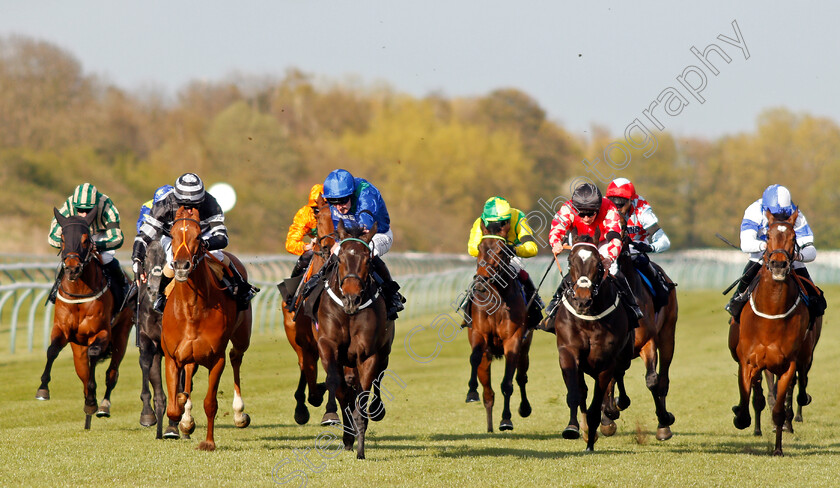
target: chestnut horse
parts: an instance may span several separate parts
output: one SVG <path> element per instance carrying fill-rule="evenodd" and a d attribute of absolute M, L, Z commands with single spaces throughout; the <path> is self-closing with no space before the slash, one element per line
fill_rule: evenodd
<path fill-rule="evenodd" d="M 378 384 L 387 368 L 394 335 L 394 321 L 387 320 L 385 301 L 372 278 L 370 266 L 373 253 L 370 242 L 377 229 L 376 223 L 368 233 L 359 228 L 346 229 L 342 220 L 337 227 L 337 235 L 340 241 L 336 269 L 328 278 L 326 291 L 319 305 L 317 314 L 319 324 L 318 347 L 322 364 L 327 374 L 326 383 L 329 394 L 324 422 L 328 422 L 333 416 L 337 421 L 336 398 L 341 405 L 344 429 L 343 442 L 346 450 L 352 450 L 354 440 L 358 440 L 357 459 L 365 459 L 365 436 L 368 418 L 378 422 L 385 416 L 385 409 L 380 397 Z M 372 397 L 368 412 L 368 400 Z"/>
<path fill-rule="evenodd" d="M 317 366 L 319 356 L 317 342 L 317 330 L 308 315 L 301 310 L 297 313 L 288 310 L 285 305 L 281 306 L 287 339 L 297 354 L 300 371 L 300 376 L 298 385 L 294 395 L 296 402 L 294 417 L 297 424 L 302 425 L 307 423 L 310 417 L 309 411 L 306 405 L 307 398 L 305 392 L 306 387 L 309 391 L 308 400 L 313 407 L 318 407 L 322 404 L 326 387 L 324 383 L 317 383 L 317 377 L 318 373 Z M 329 256 L 332 246 L 337 242 L 329 205 L 323 197 L 319 196 L 317 200 L 318 209 L 316 217 L 317 223 L 317 236 L 313 248 L 314 254 L 308 268 L 302 277 L 301 283 L 303 283 L 322 268 Z M 294 289 L 288 291 L 294 294 Z"/>
<path fill-rule="evenodd" d="M 163 269 L 166 263 L 166 254 L 158 239 L 149 244 L 143 265 L 148 280 L 140 284 L 137 297 L 137 329 L 140 353 L 139 362 L 142 374 L 142 380 L 141 399 L 143 406 L 140 417 L 140 425 L 147 427 L 157 424 L 156 438 L 162 438 L 162 425 L 165 414 L 167 398 L 163 388 L 161 372 L 161 360 L 163 352 L 161 346 L 162 315 L 153 309 L 153 304 L 156 298 L 162 276 Z M 151 404 L 150 384 L 154 392 L 154 410 Z"/>
<path fill-rule="evenodd" d="M 641 357 L 645 365 L 645 383 L 653 397 L 658 424 L 656 440 L 668 440 L 673 436 L 670 427 L 675 421 L 674 415 L 666 409 L 666 400 L 670 384 L 669 370 L 673 358 L 675 343 L 675 328 L 678 316 L 678 307 L 676 289 L 672 286 L 668 286 L 669 292 L 666 304 L 656 311 L 654 305 L 654 297 L 652 291 L 643 281 L 642 275 L 634 266 L 629 251 L 625 245 L 618 261 L 619 267 L 627 279 L 640 307 L 644 314 L 644 318 L 635 330 L 633 358 Z M 600 429 L 605 436 L 614 435 L 616 428 L 615 421 L 603 414 Z M 650 262 L 655 270 L 663 274 L 670 285 L 674 283 L 657 264 Z M 623 383 L 618 383 L 620 398 L 626 398 Z M 614 402 L 612 385 L 608 391 L 607 403 Z M 615 405 L 623 410 L 629 405 Z"/>
<path fill-rule="evenodd" d="M 102 417 L 110 417 L 110 396 L 117 383 L 119 365 L 125 354 L 129 335 L 133 322 L 133 310 L 128 306 L 112 319 L 114 302 L 100 259 L 90 233 L 90 225 L 96 217 L 96 212 L 89 212 L 86 217 L 75 216 L 65 217 L 54 207 L 54 215 L 62 230 L 61 251 L 61 263 L 63 274 L 59 287 L 54 312 L 54 322 L 47 354 L 47 361 L 36 396 L 37 400 L 50 400 L 49 385 L 52 365 L 59 353 L 69 342 L 73 351 L 75 369 L 82 383 L 85 400 L 85 429 L 90 429 L 92 413 Z M 111 359 L 106 375 L 106 391 L 98 410 L 96 396 L 95 365 L 110 355 Z"/>
<path fill-rule="evenodd" d="M 619 417 L 614 405 L 605 402 L 607 390 L 612 380 L 621 381 L 632 357 L 633 343 L 630 319 L 620 301 L 617 287 L 604 269 L 598 249 L 589 235 L 576 236 L 571 248 L 568 262 L 571 285 L 563 294 L 554 319 L 554 323 L 560 364 L 567 389 L 567 402 L 570 412 L 570 421 L 562 434 L 565 439 L 576 439 L 580 437 L 580 427 L 577 417 L 578 407 L 585 416 L 585 428 L 588 432 L 586 451 L 593 451 L 597 433 L 596 426 L 601 416 L 602 408 L 610 419 Z M 584 373 L 595 379 L 592 402 L 586 409 L 587 387 L 584 380 Z"/>
<path fill-rule="evenodd" d="M 251 307 L 238 313 L 235 299 L 223 288 L 210 265 L 210 261 L 220 264 L 205 248 L 201 239 L 200 217 L 197 209 L 180 207 L 176 213 L 170 233 L 172 238 L 174 278 L 172 291 L 163 313 L 161 344 L 165 358 L 168 399 L 167 414 L 171 422 L 163 436 L 169 438 L 178 438 L 178 432 L 171 423 L 178 422 L 182 432 L 188 435 L 196 428 L 191 414 L 192 404 L 190 397 L 193 377 L 199 365 L 209 369 L 208 390 L 203 403 L 208 422 L 206 440 L 199 444 L 198 449 L 211 451 L 215 449 L 214 424 L 218 406 L 217 397 L 220 378 L 225 366 L 225 351 L 229 342 L 233 345 L 229 354 L 234 376 L 234 424 L 240 428 L 248 427 L 251 418 L 245 413 L 240 388 L 240 368 L 245 351 L 249 348 L 252 320 Z M 224 252 L 231 262 L 247 282 L 247 273 L 243 264 L 232 254 Z M 179 391 L 179 381 L 182 376 L 184 381 L 183 391 Z"/>
<path fill-rule="evenodd" d="M 478 401 L 477 376 L 483 387 L 483 402 L 485 406 L 488 432 L 493 432 L 492 410 L 494 405 L 495 395 L 491 385 L 491 362 L 493 358 L 505 357 L 505 368 L 500 388 L 505 399 L 499 431 L 513 430 L 509 400 L 513 393 L 514 373 L 521 395 L 519 411 L 520 417 L 528 417 L 532 410 L 526 394 L 527 373 L 529 366 L 529 352 L 533 335 L 527 329 L 527 305 L 510 260 L 514 254 L 507 246 L 506 237 L 510 224 L 491 223 L 489 230 L 481 221 L 482 238 L 478 246 L 477 272 L 471 295 L 471 326 L 469 330 L 471 374 L 466 402 Z"/>
<path fill-rule="evenodd" d="M 761 411 L 765 406 L 760 384 L 762 371 L 766 369 L 778 377 L 777 390 L 778 398 L 785 399 L 797 369 L 805 370 L 804 365 L 799 359 L 808 330 L 809 315 L 806 304 L 801 298 L 799 286 L 792 270 L 797 248 L 794 224 L 799 213 L 795 210 L 789 219 L 776 221 L 767 211 L 769 225 L 762 267 L 758 274 L 758 282 L 740 316 L 740 322 L 730 321 L 729 346 L 733 357 L 739 364 L 739 379 L 740 403 L 732 408 L 735 414 L 734 425 L 739 429 L 746 429 L 751 423 L 748 403 L 752 391 L 754 396 L 753 404 L 758 419 Z M 782 435 L 786 414 L 785 401 L 777 401 L 772 410 L 772 417 L 776 430 L 776 439 L 774 455 L 783 456 Z M 807 399 L 806 380 L 800 382 L 799 398 Z"/>

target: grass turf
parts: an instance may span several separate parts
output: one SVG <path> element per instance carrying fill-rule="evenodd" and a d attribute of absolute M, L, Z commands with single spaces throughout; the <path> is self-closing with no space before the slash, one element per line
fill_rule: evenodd
<path fill-rule="evenodd" d="M 74 372 L 68 347 L 54 364 L 50 402 L 34 400 L 46 354 L 0 355 L 0 368 L 6 391 L 0 400 L 0 486 L 75 486 L 103 483 L 109 486 L 167 486 L 199 483 L 203 486 L 661 486 L 751 486 L 769 483 L 784 486 L 834 486 L 840 449 L 840 422 L 831 415 L 839 402 L 831 378 L 840 356 L 840 333 L 833 328 L 832 317 L 840 311 L 840 304 L 832 301 L 840 287 L 827 288 L 829 304 L 821 340 L 817 348 L 809 388 L 814 400 L 804 411 L 805 423 L 795 423 L 795 434 L 784 433 L 785 458 L 772 458 L 774 438 L 768 409 L 762 416 L 763 437 L 753 437 L 752 428 L 742 431 L 733 428 L 731 406 L 737 402 L 736 366 L 727 349 L 727 318 L 720 292 L 681 292 L 677 340 L 667 407 L 676 415 L 672 440 L 655 441 L 656 422 L 652 400 L 644 385 L 642 364 L 636 359 L 626 379 L 632 405 L 621 415 L 616 436 L 598 438 L 594 453 L 585 453 L 583 440 L 564 440 L 560 435 L 569 415 L 553 336 L 539 331 L 532 345 L 528 392 L 534 411 L 528 419 L 518 417 L 519 391 L 516 387 L 512 401 L 514 431 L 500 434 L 502 361 L 494 361 L 492 378 L 496 396 L 493 422 L 497 432 L 488 434 L 482 403 L 464 404 L 469 373 L 467 333 L 452 338 L 440 316 L 399 322 L 390 368 L 404 383 L 385 381 L 393 397 L 386 400 L 387 414 L 383 422 L 369 424 L 365 460 L 357 460 L 352 452 L 323 453 L 315 447 L 319 441 L 322 448 L 338 430 L 317 425 L 324 409 L 309 407 L 313 418 L 303 427 L 293 423 L 294 392 L 298 379 L 296 358 L 284 335 L 256 335 L 243 363 L 243 396 L 253 423 L 244 431 L 232 426 L 232 373 L 228 364 L 222 379 L 216 428 L 217 451 L 209 453 L 194 450 L 205 434 L 206 420 L 200 403 L 206 391 L 206 369 L 196 375 L 194 415 L 198 426 L 191 440 L 155 441 L 153 428 L 140 427 L 138 350 L 132 348 L 122 364 L 120 381 L 112 399 L 112 418 L 94 419 L 92 429 L 85 433 L 81 385 Z M 103 394 L 105 363 L 97 367 L 98 393 Z M 411 329 L 410 352 L 405 340 Z"/>

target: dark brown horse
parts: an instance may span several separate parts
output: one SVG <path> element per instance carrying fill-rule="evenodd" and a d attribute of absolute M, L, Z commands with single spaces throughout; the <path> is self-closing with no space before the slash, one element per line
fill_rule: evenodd
<path fill-rule="evenodd" d="M 633 358 L 641 357 L 645 365 L 645 383 L 653 397 L 658 424 L 656 439 L 665 441 L 673 436 L 670 427 L 676 419 L 666 408 L 666 399 L 670 385 L 669 369 L 673 358 L 675 343 L 675 328 L 678 316 L 678 307 L 676 289 L 672 286 L 668 287 L 667 303 L 656 312 L 653 293 L 644 282 L 641 274 L 633 264 L 629 251 L 625 246 L 618 260 L 619 267 L 627 279 L 640 307 L 644 314 L 644 318 L 635 330 Z M 614 420 L 603 414 L 600 429 L 603 434 L 608 436 L 615 433 L 616 427 Z M 655 270 L 663 275 L 669 284 L 674 283 L 657 264 L 650 262 Z M 620 398 L 626 398 L 623 383 L 618 383 Z M 607 403 L 614 402 L 612 385 L 608 391 Z M 616 404 L 618 408 L 624 409 L 628 405 Z"/>
<path fill-rule="evenodd" d="M 250 343 L 252 316 L 251 307 L 238 313 L 235 299 L 223 288 L 210 263 L 222 264 L 205 250 L 201 237 L 200 217 L 197 209 L 181 207 L 177 212 L 170 233 L 172 238 L 174 278 L 172 291 L 163 313 L 161 345 L 166 359 L 166 371 L 168 398 L 167 414 L 170 420 L 179 423 L 182 432 L 188 435 L 194 431 L 195 424 L 191 414 L 192 379 L 199 365 L 209 369 L 208 390 L 203 403 L 208 422 L 206 440 L 199 444 L 198 449 L 211 451 L 215 449 L 214 422 L 218 407 L 217 396 L 219 381 L 225 366 L 225 351 L 230 341 L 232 346 L 230 356 L 234 379 L 234 394 L 233 405 L 235 426 L 242 428 L 247 427 L 251 420 L 245 412 L 240 389 L 240 368 L 244 354 Z M 247 273 L 243 264 L 232 254 L 225 252 L 231 266 L 236 266 L 243 279 L 247 280 Z M 163 437 L 178 437 L 177 429 L 170 423 Z M 183 391 L 178 391 L 179 381 L 183 377 L 184 383 Z"/>
<path fill-rule="evenodd" d="M 147 427 L 157 424 L 156 438 L 162 438 L 162 425 L 165 414 L 167 398 L 163 388 L 161 372 L 161 360 L 163 352 L 161 348 L 161 327 L 162 315 L 153 309 L 153 304 L 156 298 L 166 261 L 166 254 L 158 239 L 149 244 L 143 266 L 146 273 L 147 281 L 140 283 L 137 297 L 138 301 L 137 310 L 137 325 L 140 355 L 139 359 L 142 375 L 141 399 L 143 406 L 140 418 L 140 424 Z M 150 384 L 154 392 L 154 410 L 151 404 Z"/>
<path fill-rule="evenodd" d="M 478 379 L 483 387 L 483 402 L 486 410 L 487 432 L 493 432 L 492 412 L 495 396 L 491 383 L 491 362 L 493 358 L 505 357 L 505 368 L 501 386 L 504 402 L 499 431 L 513 430 L 510 407 L 510 399 L 513 393 L 514 373 L 521 395 L 519 411 L 520 417 L 528 417 L 532 410 L 526 394 L 527 373 L 529 366 L 529 351 L 533 335 L 527 329 L 527 304 L 510 263 L 513 252 L 508 249 L 506 239 L 510 224 L 509 220 L 504 226 L 492 222 L 489 229 L 481 221 L 482 239 L 478 246 L 477 271 L 471 294 L 471 326 L 469 330 L 471 374 L 466 402 L 478 401 Z"/>
<path fill-rule="evenodd" d="M 605 396 L 611 381 L 615 379 L 620 381 L 629 365 L 632 355 L 633 343 L 629 317 L 619 300 L 618 290 L 602 264 L 598 248 L 590 236 L 583 235 L 575 238 L 568 260 L 571 285 L 562 296 L 554 321 L 560 365 L 567 390 L 567 402 L 570 412 L 570 422 L 561 435 L 566 439 L 576 439 L 581 437 L 577 414 L 578 407 L 584 416 L 588 433 L 586 451 L 592 451 L 597 437 L 597 427 L 603 407 L 606 415 L 614 420 L 619 415 L 614 406 L 605 402 Z M 584 380 L 584 373 L 595 379 L 591 404 L 586 408 L 587 387 Z"/>
<path fill-rule="evenodd" d="M 47 361 L 36 396 L 40 400 L 50 400 L 49 387 L 51 366 L 59 353 L 69 342 L 73 351 L 75 369 L 83 385 L 85 400 L 85 429 L 90 429 L 92 413 L 102 417 L 110 417 L 110 396 L 118 381 L 118 367 L 126 352 L 128 338 L 133 322 L 133 311 L 130 306 L 121 311 L 112 321 L 113 299 L 100 259 L 91 236 L 89 227 L 96 215 L 93 211 L 84 218 L 77 216 L 65 217 L 54 208 L 54 215 L 62 229 L 61 255 L 63 274 L 59 287 L 54 312 L 54 322 L 47 354 Z M 98 410 L 96 396 L 95 365 L 110 355 L 111 359 L 106 375 L 106 391 Z"/>
<path fill-rule="evenodd" d="M 309 391 L 308 400 L 312 406 L 317 407 L 322 404 L 326 387 L 324 383 L 317 383 L 317 377 L 318 373 L 317 366 L 319 356 L 317 342 L 317 336 L 318 332 L 308 315 L 301 310 L 297 314 L 281 305 L 287 339 L 297 354 L 300 371 L 299 383 L 295 392 L 296 405 L 294 417 L 296 423 L 302 425 L 307 423 L 310 417 L 309 411 L 306 405 L 307 398 L 305 392 L 307 386 Z M 301 284 L 321 269 L 329 257 L 332 246 L 337 242 L 329 205 L 323 197 L 319 196 L 317 200 L 318 210 L 316 217 L 317 223 L 317 238 L 313 247 L 313 256 L 309 266 L 302 278 Z M 294 289 L 289 291 L 294 294 Z"/>
<path fill-rule="evenodd" d="M 739 379 L 740 403 L 733 408 L 735 428 L 744 429 L 750 425 L 749 400 L 752 391 L 757 421 L 765 404 L 761 387 L 761 372 L 766 369 L 778 377 L 777 392 L 779 398 L 785 399 L 797 369 L 805 370 L 799 359 L 808 330 L 809 315 L 806 304 L 801 298 L 799 285 L 793 275 L 792 268 L 797 250 L 794 225 L 799 214 L 796 210 L 789 219 L 776 221 L 770 213 L 766 214 L 769 222 L 766 247 L 763 257 L 763 265 L 758 274 L 758 283 L 750 295 L 749 304 L 741 311 L 740 322 L 730 321 L 729 347 L 733 357 L 739 364 Z M 772 417 L 776 430 L 776 439 L 774 455 L 782 456 L 782 435 L 786 414 L 785 401 L 777 401 L 773 407 Z M 808 399 L 805 389 L 807 379 L 800 384 L 799 398 Z"/>
<path fill-rule="evenodd" d="M 338 224 L 337 233 L 340 243 L 335 272 L 331 274 L 317 312 L 319 326 L 318 347 L 322 364 L 327 374 L 326 383 L 329 394 L 325 421 L 336 414 L 336 398 L 341 406 L 344 429 L 343 441 L 345 449 L 352 450 L 354 440 L 358 440 L 357 458 L 365 459 L 365 436 L 368 419 L 379 421 L 385 416 L 385 409 L 378 390 L 378 384 L 387 368 L 394 335 L 394 322 L 387 320 L 385 301 L 376 286 L 370 271 L 372 252 L 370 242 L 377 229 L 376 223 L 367 233 L 358 228 L 345 229 L 343 221 Z"/>

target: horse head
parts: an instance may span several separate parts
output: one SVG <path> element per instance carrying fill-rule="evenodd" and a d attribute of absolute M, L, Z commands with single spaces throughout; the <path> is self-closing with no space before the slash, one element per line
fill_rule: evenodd
<path fill-rule="evenodd" d="M 344 222 L 340 221 L 337 230 L 337 235 L 340 240 L 338 255 L 338 285 L 341 292 L 344 311 L 347 315 L 352 315 L 358 312 L 363 302 L 363 295 L 370 278 L 370 264 L 373 254 L 370 243 L 377 230 L 377 224 L 374 223 L 373 228 L 366 232 L 362 227 L 345 228 Z"/>
<path fill-rule="evenodd" d="M 84 267 L 94 254 L 95 248 L 90 232 L 90 226 L 97 214 L 90 212 L 84 217 L 76 216 L 65 217 L 54 207 L 55 218 L 62 230 L 61 245 L 61 260 L 68 279 L 72 282 L 80 277 Z"/>
<path fill-rule="evenodd" d="M 482 236 L 478 246 L 478 269 L 477 274 L 497 283 L 503 287 L 508 283 L 504 281 L 504 276 L 512 277 L 515 273 L 511 267 L 511 260 L 515 253 L 507 243 L 506 237 L 510 229 L 510 221 L 500 222 L 490 222 L 486 227 L 483 221 L 480 221 L 480 228 L 482 232 Z"/>
<path fill-rule="evenodd" d="M 146 293 L 150 302 L 154 302 L 157 296 L 161 280 L 166 259 L 165 252 L 158 239 L 148 245 L 144 264 L 144 268 L 147 272 Z"/>
<path fill-rule="evenodd" d="M 571 282 L 570 295 L 569 299 L 574 303 L 579 310 L 586 311 L 592 304 L 604 277 L 604 270 L 598 248 L 591 237 L 587 235 L 580 235 L 575 238 L 568 259 Z"/>
<path fill-rule="evenodd" d="M 176 281 L 183 282 L 187 280 L 190 273 L 196 266 L 205 253 L 205 249 L 201 237 L 200 219 L 198 209 L 182 207 L 177 210 L 170 232 L 172 239 L 174 277 Z"/>
<path fill-rule="evenodd" d="M 767 240 L 763 258 L 764 264 L 771 274 L 775 281 L 784 281 L 790 272 L 798 250 L 794 225 L 798 216 L 798 209 L 786 219 L 776 219 L 768 210 L 766 214 L 769 225 L 767 233 Z"/>
<path fill-rule="evenodd" d="M 336 233 L 329 204 L 320 194 L 316 200 L 317 206 L 315 210 L 316 219 L 317 239 L 313 249 L 325 262 L 329 255 L 330 251 L 336 240 Z"/>

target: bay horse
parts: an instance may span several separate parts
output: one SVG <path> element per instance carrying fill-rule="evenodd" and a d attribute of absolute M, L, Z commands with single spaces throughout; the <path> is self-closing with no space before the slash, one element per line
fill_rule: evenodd
<path fill-rule="evenodd" d="M 325 383 L 317 383 L 319 355 L 317 341 L 317 329 L 308 315 L 302 310 L 296 313 L 281 305 L 287 339 L 297 355 L 300 372 L 299 382 L 294 395 L 296 402 L 294 417 L 297 424 L 302 425 L 309 421 L 310 415 L 306 403 L 307 397 L 304 390 L 309 390 L 308 401 L 312 406 L 318 407 L 322 404 L 326 387 Z M 336 241 L 336 236 L 329 205 L 320 194 L 317 200 L 317 236 L 312 249 L 314 253 L 309 266 L 302 277 L 301 283 L 305 283 L 311 276 L 320 271 L 329 257 L 331 249 Z M 294 289 L 288 291 L 294 294 Z M 298 307 L 297 302 L 292 307 Z"/>
<path fill-rule="evenodd" d="M 586 451 L 593 451 L 597 433 L 596 426 L 601 416 L 602 409 L 611 420 L 619 417 L 615 406 L 605 402 L 606 394 L 611 381 L 622 379 L 632 357 L 633 343 L 630 319 L 621 303 L 617 288 L 612 279 L 607 278 L 608 270 L 604 269 L 598 249 L 591 236 L 579 235 L 574 239 L 568 259 L 569 273 L 571 284 L 561 296 L 554 322 L 560 365 L 567 390 L 567 402 L 570 412 L 569 425 L 561 432 L 565 439 L 576 439 L 580 437 L 580 427 L 577 417 L 578 407 L 584 416 L 585 428 L 588 432 Z M 586 408 L 587 387 L 584 378 L 584 373 L 595 379 L 591 404 Z"/>
<path fill-rule="evenodd" d="M 387 319 L 385 301 L 372 278 L 370 266 L 373 255 L 371 240 L 377 229 L 376 222 L 368 232 L 356 227 L 345 229 L 344 222 L 340 220 L 337 230 L 339 245 L 337 264 L 327 281 L 326 295 L 322 297 L 317 313 L 319 326 L 318 347 L 321 361 L 327 375 L 326 384 L 329 394 L 326 408 L 325 421 L 336 414 L 336 398 L 341 406 L 344 428 L 343 443 L 346 450 L 351 450 L 358 439 L 357 459 L 365 459 L 365 436 L 368 419 L 380 421 L 386 413 L 379 392 L 378 384 L 387 368 L 394 335 L 394 321 Z"/>
<path fill-rule="evenodd" d="M 735 428 L 746 429 L 751 423 L 748 403 L 753 392 L 753 405 L 758 420 L 765 401 L 761 389 L 761 372 L 766 369 L 778 377 L 777 398 L 785 399 L 798 368 L 802 373 L 806 366 L 799 360 L 808 330 L 809 316 L 806 304 L 801 298 L 799 286 L 792 270 L 797 248 L 794 226 L 798 213 L 798 209 L 786 220 L 776 220 L 768 211 L 766 215 L 769 224 L 765 249 L 755 288 L 750 292 L 749 305 L 744 307 L 740 315 L 740 322 L 730 319 L 729 347 L 733 358 L 739 365 L 738 383 L 740 395 L 740 403 L 733 407 Z M 776 431 L 776 440 L 773 455 L 783 456 L 782 441 L 783 425 L 786 419 L 785 401 L 777 401 L 772 410 L 772 418 Z M 799 399 L 808 399 L 805 380 L 800 383 Z"/>
<path fill-rule="evenodd" d="M 208 390 L 204 400 L 204 408 L 208 423 L 206 439 L 196 449 L 211 451 L 215 449 L 214 426 L 218 406 L 217 395 L 220 378 L 225 366 L 225 351 L 230 341 L 232 347 L 229 354 L 234 376 L 234 424 L 241 429 L 250 425 L 250 417 L 245 413 L 240 387 L 240 368 L 244 354 L 250 343 L 252 316 L 251 307 L 238 313 L 235 299 L 222 287 L 211 266 L 211 262 L 222 264 L 205 249 L 201 236 L 200 217 L 197 209 L 181 207 L 177 211 L 170 232 L 172 239 L 174 279 L 171 295 L 165 306 L 162 321 L 161 346 L 165 357 L 168 398 L 167 409 L 170 425 L 164 433 L 164 438 L 178 438 L 179 434 L 173 423 L 177 421 L 182 432 L 188 436 L 195 430 L 195 424 L 191 412 L 192 379 L 199 365 L 209 369 Z M 231 253 L 224 252 L 232 266 L 236 266 L 243 279 L 247 280 L 247 272 L 243 264 Z M 178 386 L 182 377 L 184 382 L 183 390 Z"/>
<path fill-rule="evenodd" d="M 75 369 L 82 383 L 85 400 L 85 429 L 90 429 L 92 416 L 95 412 L 97 417 L 110 417 L 110 396 L 117 383 L 119 366 L 125 354 L 129 335 L 133 322 L 133 311 L 131 307 L 126 307 L 112 319 L 114 302 L 101 261 L 90 232 L 90 225 L 96 217 L 96 212 L 89 212 L 85 217 L 77 216 L 65 217 L 54 207 L 54 215 L 62 230 L 61 251 L 62 276 L 56 298 L 53 326 L 47 353 L 47 361 L 36 396 L 37 400 L 50 400 L 49 385 L 52 365 L 61 350 L 70 342 L 73 353 Z M 97 409 L 95 370 L 96 364 L 109 356 L 111 360 L 106 373 L 106 391 L 101 403 Z"/>
<path fill-rule="evenodd" d="M 675 349 L 675 328 L 678 317 L 678 304 L 675 286 L 668 286 L 667 302 L 656 312 L 653 293 L 644 282 L 641 274 L 634 265 L 626 245 L 619 256 L 618 266 L 626 277 L 644 315 L 644 319 L 639 321 L 640 326 L 635 329 L 633 352 L 633 359 L 641 357 L 645 365 L 645 383 L 653 398 L 658 422 L 656 439 L 661 441 L 670 439 L 673 435 L 670 428 L 675 421 L 674 415 L 667 410 L 666 400 L 670 385 L 669 371 Z M 600 431 L 607 436 L 614 435 L 616 428 L 615 421 L 604 414 L 601 419 Z M 651 263 L 655 270 L 663 275 L 669 285 L 674 283 L 659 265 Z M 607 403 L 615 401 L 613 395 L 613 385 L 608 389 Z M 618 382 L 620 397 L 626 398 L 623 382 Z M 629 406 L 618 403 L 616 407 L 623 410 Z"/>
<path fill-rule="evenodd" d="M 140 417 L 140 424 L 146 427 L 157 425 L 156 439 L 162 438 L 162 425 L 166 410 L 167 397 L 164 391 L 161 372 L 161 361 L 163 353 L 161 346 L 162 314 L 153 309 L 153 304 L 156 298 L 166 261 L 166 254 L 158 239 L 148 245 L 145 260 L 143 264 L 147 279 L 140 283 L 137 298 L 137 329 L 140 354 L 139 360 L 142 376 L 141 400 L 143 405 Z M 150 384 L 154 392 L 154 410 L 151 404 Z M 170 420 L 170 425 L 174 425 Z"/>
<path fill-rule="evenodd" d="M 521 397 L 519 413 L 522 418 L 528 417 L 533 412 L 526 393 L 527 373 L 529 366 L 529 352 L 533 335 L 527 328 L 527 305 L 515 272 L 510 263 L 511 258 L 514 254 L 508 247 L 506 240 L 510 224 L 491 223 L 489 228 L 481 221 L 482 238 L 478 246 L 477 270 L 471 296 L 471 325 L 468 336 L 471 349 L 470 359 L 471 371 L 467 402 L 478 401 L 478 377 L 483 387 L 483 402 L 486 410 L 487 432 L 493 432 L 492 412 L 495 396 L 491 383 L 491 362 L 493 358 L 505 357 L 505 367 L 501 386 L 504 402 L 499 431 L 513 430 L 510 407 L 510 399 L 513 393 L 513 380 L 515 374 Z"/>

